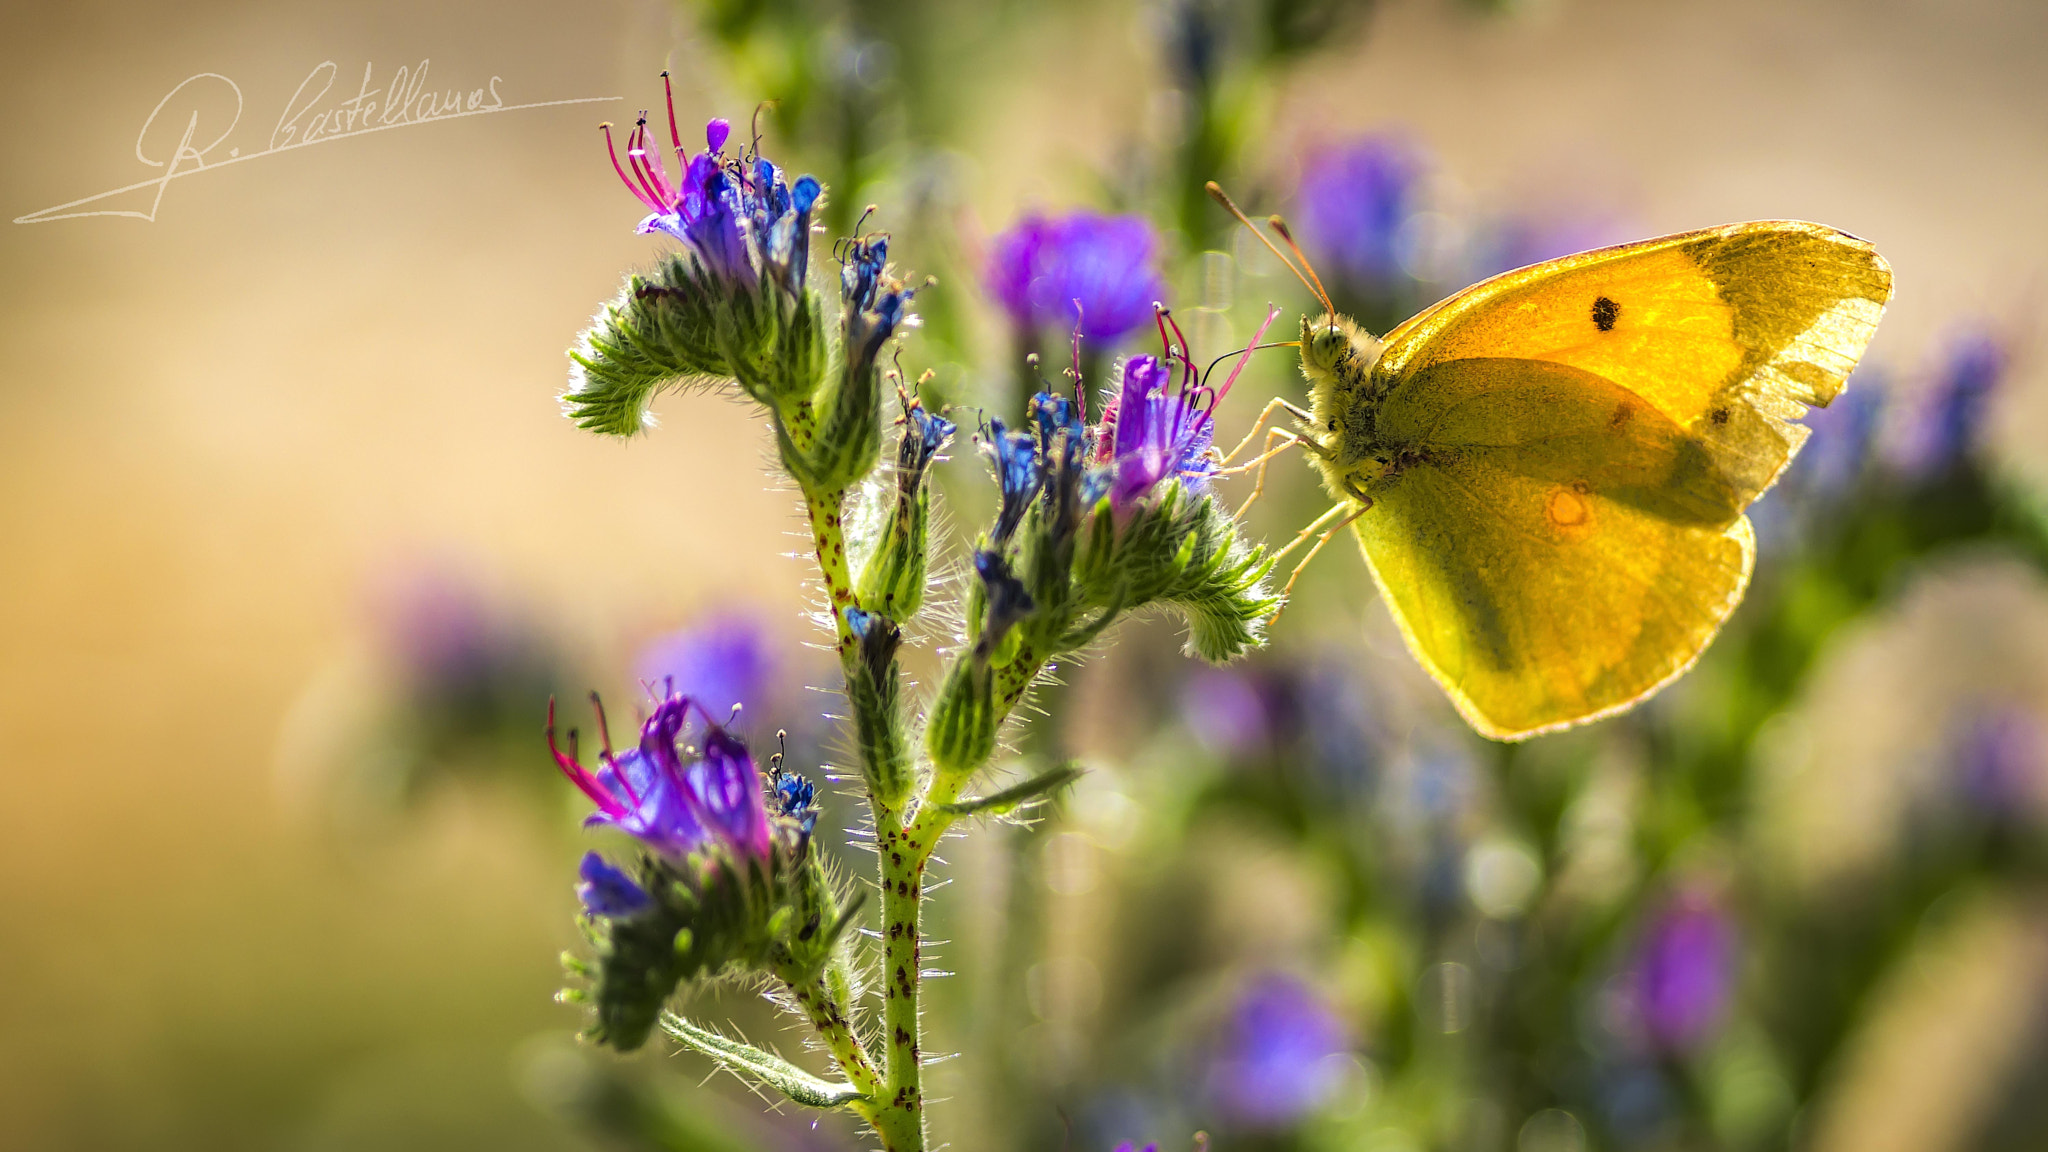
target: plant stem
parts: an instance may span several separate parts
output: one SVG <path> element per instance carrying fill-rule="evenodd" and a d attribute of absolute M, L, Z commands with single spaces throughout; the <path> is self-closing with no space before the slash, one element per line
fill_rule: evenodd
<path fill-rule="evenodd" d="M 871 1097 L 878 1096 L 881 1082 L 851 1025 L 847 1006 L 833 991 L 831 985 L 823 975 L 806 976 L 801 972 L 785 969 L 778 972 L 810 1024 L 824 1042 L 834 1061 L 857 1089 Z M 859 1108 L 863 1116 L 871 1119 L 874 1108 Z"/>
<path fill-rule="evenodd" d="M 844 545 L 841 517 L 844 503 L 844 490 L 835 490 L 822 493 L 805 492 L 805 501 L 817 559 L 832 608 L 838 652 L 843 657 L 854 649 L 855 640 L 843 609 L 857 604 Z"/>
<path fill-rule="evenodd" d="M 929 847 L 913 838 L 919 825 L 904 826 L 902 813 L 876 805 L 876 816 L 884 930 L 884 1025 L 887 1053 L 884 1113 L 875 1124 L 891 1152 L 922 1152 L 924 1141 L 919 1009 L 921 982 L 920 902 Z"/>

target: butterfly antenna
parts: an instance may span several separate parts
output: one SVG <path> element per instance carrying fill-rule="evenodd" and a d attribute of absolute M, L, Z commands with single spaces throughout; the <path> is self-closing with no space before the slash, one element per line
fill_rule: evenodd
<path fill-rule="evenodd" d="M 1328 295 L 1321 291 L 1320 283 L 1311 281 L 1246 215 L 1227 195 L 1216 181 L 1206 183 L 1206 188 L 1211 197 L 1227 210 L 1272 252 L 1300 281 L 1328 307 Z"/>
<path fill-rule="evenodd" d="M 1282 217 L 1276 214 L 1269 217 L 1268 223 L 1283 239 L 1313 282 L 1314 291 L 1328 312 L 1334 316 L 1336 311 L 1324 286 Z"/>

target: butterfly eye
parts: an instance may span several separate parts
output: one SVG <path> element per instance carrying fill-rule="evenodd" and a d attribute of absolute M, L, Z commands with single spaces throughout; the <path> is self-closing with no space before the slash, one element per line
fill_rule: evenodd
<path fill-rule="evenodd" d="M 1342 332 L 1333 325 L 1318 330 L 1312 339 L 1312 353 L 1318 362 L 1325 365 L 1334 364 L 1348 344 Z"/>

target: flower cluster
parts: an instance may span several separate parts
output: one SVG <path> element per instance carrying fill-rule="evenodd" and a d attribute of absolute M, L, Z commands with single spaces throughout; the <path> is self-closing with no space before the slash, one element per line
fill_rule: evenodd
<path fill-rule="evenodd" d="M 1173 605 L 1190 621 L 1190 649 L 1216 662 L 1234 657 L 1256 643 L 1277 601 L 1262 586 L 1269 565 L 1261 551 L 1241 545 L 1234 520 L 1207 494 L 1207 480 L 1217 467 L 1212 445 L 1215 407 L 1237 376 L 1212 391 L 1201 384 L 1183 337 L 1163 308 L 1157 314 L 1163 347 L 1160 356 L 1135 356 L 1124 364 L 1119 385 L 1097 423 L 1087 421 L 1084 384 L 1070 397 L 1043 390 L 1032 398 L 1030 428 L 1016 431 L 992 417 L 981 439 L 997 481 L 1001 500 L 994 522 L 976 544 L 966 652 L 949 676 L 927 730 L 927 750 L 942 771 L 977 763 L 993 748 L 996 727 L 1044 664 L 1084 646 L 1123 614 L 1152 604 Z"/>
<path fill-rule="evenodd" d="M 672 182 L 643 113 L 626 139 L 626 159 L 622 164 L 608 124 L 603 126 L 612 165 L 626 187 L 651 210 L 636 228 L 640 233 L 663 232 L 684 242 L 697 261 L 721 282 L 750 291 L 767 275 L 793 297 L 801 292 L 805 280 L 811 214 L 822 193 L 817 180 L 805 175 L 790 186 L 776 167 L 756 152 L 751 164 L 723 155 L 731 126 L 723 119 L 711 119 L 706 126 L 706 151 L 692 155 L 683 147 L 667 73 L 663 73 L 669 132 L 679 172 Z"/>
<path fill-rule="evenodd" d="M 592 1035 L 627 1051 L 646 1040 L 666 999 L 683 980 L 733 967 L 759 969 L 780 963 L 813 964 L 830 949 L 838 933 L 818 931 L 837 906 L 808 842 L 817 820 L 814 786 L 794 773 L 781 772 L 773 784 L 775 802 L 772 816 L 763 778 L 744 744 L 692 699 L 669 690 L 643 723 L 636 746 L 614 750 L 600 704 L 597 712 L 602 748 L 595 769 L 582 764 L 574 730 L 561 747 L 551 704 L 546 740 L 559 768 L 597 808 L 585 823 L 621 831 L 645 850 L 634 869 L 620 868 L 593 851 L 583 858 L 577 892 L 599 953 L 597 965 L 572 964 L 595 988 L 571 997 L 593 1001 L 597 1016 Z"/>

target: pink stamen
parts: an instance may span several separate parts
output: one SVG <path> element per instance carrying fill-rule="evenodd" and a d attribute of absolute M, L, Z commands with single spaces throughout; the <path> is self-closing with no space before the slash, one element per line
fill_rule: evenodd
<path fill-rule="evenodd" d="M 672 142 L 679 159 L 683 156 L 684 149 L 681 143 L 673 103 L 672 87 L 668 70 L 662 70 L 661 77 L 664 82 L 665 98 Z"/>
<path fill-rule="evenodd" d="M 565 775 L 574 783 L 602 810 L 613 817 L 631 811 L 581 765 L 577 755 L 577 737 L 573 729 L 569 736 L 570 750 L 565 755 L 557 745 L 553 698 L 550 698 L 545 735 L 550 752 Z"/>
<path fill-rule="evenodd" d="M 1226 395 L 1248 363 L 1254 349 L 1263 342 L 1263 337 L 1281 311 L 1277 306 L 1270 310 L 1264 322 L 1259 326 L 1248 346 L 1241 356 L 1217 394 L 1218 403 Z"/>
<path fill-rule="evenodd" d="M 651 202 L 632 177 L 628 175 L 624 166 L 620 163 L 611 133 L 611 124 L 605 123 L 600 125 L 606 139 L 608 152 L 613 166 L 620 179 L 631 192 L 646 205 L 657 211 L 665 211 L 661 205 Z"/>
<path fill-rule="evenodd" d="M 647 193 L 647 202 L 655 206 L 657 212 L 673 212 L 665 177 L 648 173 L 650 163 L 645 145 L 647 136 L 646 123 L 644 115 L 637 124 L 633 138 L 629 140 L 628 156 Z"/>

